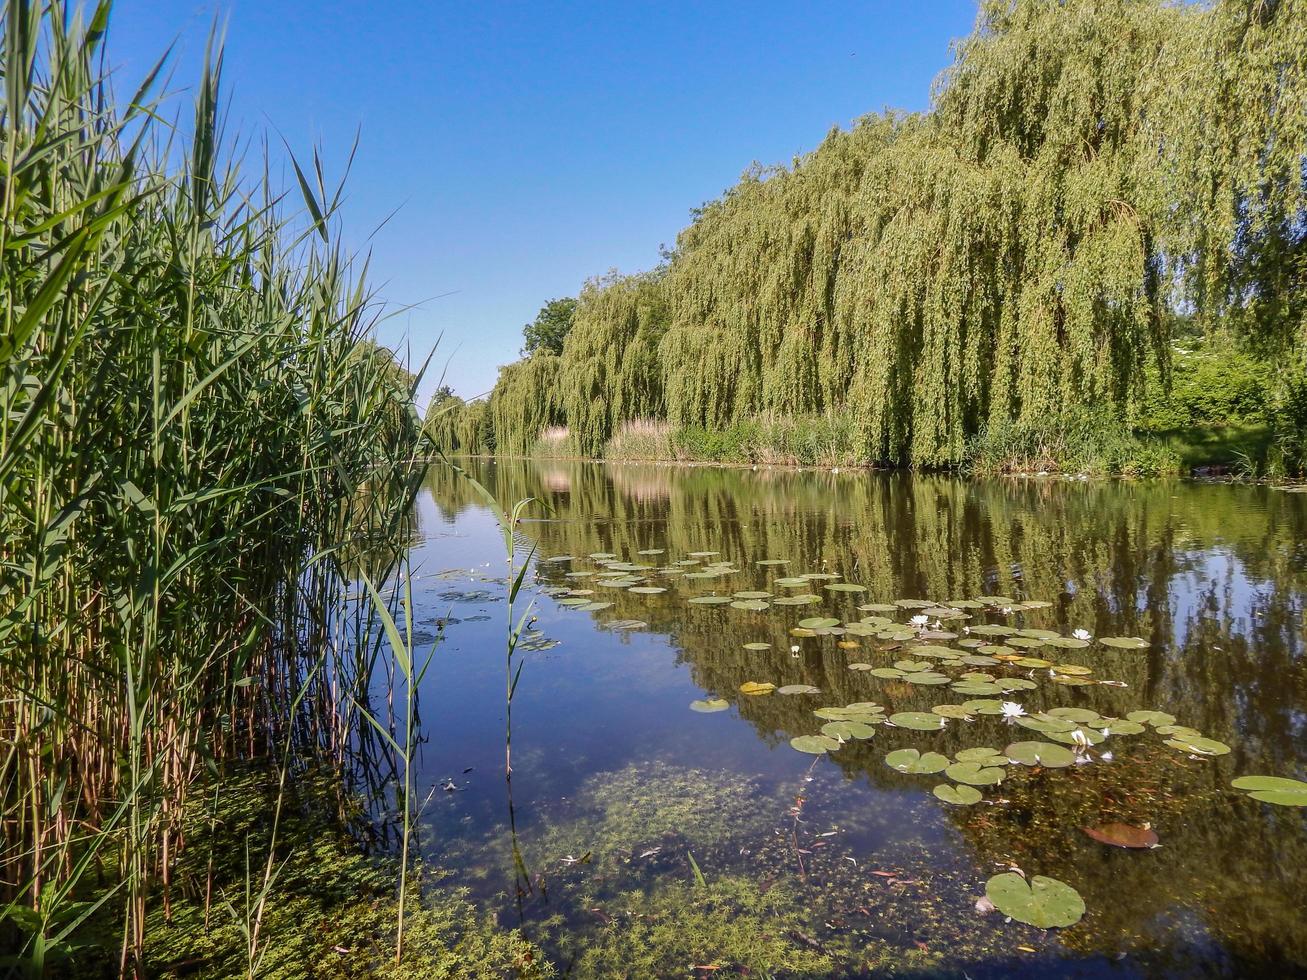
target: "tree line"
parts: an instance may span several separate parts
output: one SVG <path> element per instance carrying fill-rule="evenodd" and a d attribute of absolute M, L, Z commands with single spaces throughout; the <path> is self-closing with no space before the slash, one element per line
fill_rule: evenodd
<path fill-rule="evenodd" d="M 1208 6 L 1146 0 L 983 0 L 973 33 L 957 45 L 953 63 L 936 82 L 929 112 L 867 115 L 786 166 L 753 166 L 720 198 L 696 210 L 662 265 L 649 272 L 593 278 L 566 309 L 549 304 L 529 328 L 522 359 L 505 367 L 487 399 L 432 403 L 427 429 L 450 452 L 527 453 L 547 430 L 565 428 L 570 451 L 597 457 L 624 423 L 641 418 L 714 431 L 759 416 L 840 415 L 848 420 L 865 460 L 919 466 L 956 466 L 977 437 L 1000 426 L 1038 424 L 1087 407 L 1124 423 L 1169 385 L 1178 340 L 1220 336 L 1273 366 L 1266 379 L 1282 426 L 1307 445 L 1303 351 L 1307 337 L 1307 0 L 1221 0 Z"/>

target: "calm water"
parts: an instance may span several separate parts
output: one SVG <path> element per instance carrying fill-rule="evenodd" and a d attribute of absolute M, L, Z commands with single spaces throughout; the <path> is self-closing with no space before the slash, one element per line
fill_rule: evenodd
<path fill-rule="evenodd" d="M 517 925 L 579 975 L 621 975 L 633 941 L 656 957 L 667 933 L 748 936 L 836 964 L 831 975 L 856 976 L 890 968 L 914 976 L 1280 976 L 1307 973 L 1307 810 L 1259 804 L 1228 787 L 1239 774 L 1307 775 L 1307 627 L 1307 494 L 1184 482 L 969 481 L 921 476 L 501 461 L 470 466 L 501 502 L 538 499 L 516 536 L 545 560 L 529 579 L 538 619 L 514 706 L 512 798 L 525 874 L 514 873 L 503 768 L 504 545 L 491 515 L 449 469 L 433 468 L 421 499 L 413 562 L 424 629 L 448 618 L 447 637 L 421 692 L 425 855 L 502 922 Z M 885 667 L 905 658 L 914 643 L 859 636 L 791 636 L 803 617 L 863 618 L 858 604 L 984 596 L 1051 603 L 1012 614 L 976 609 L 944 631 L 987 623 L 1145 638 L 1148 650 L 1025 648 L 1020 654 L 1090 668 L 1089 678 L 1125 686 L 1053 684 L 1047 670 L 1014 665 L 930 667 L 1036 680 L 1036 688 L 999 695 L 1029 710 L 1086 706 L 1109 718 L 1156 708 L 1233 749 L 1219 758 L 1194 758 L 1154 732 L 1109 737 L 1084 764 L 1053 770 L 1016 766 L 974 806 L 950 806 L 931 794 L 944 775 L 900 775 L 883 757 L 905 746 L 944 753 L 1046 737 L 989 715 L 948 721 L 940 733 L 877 725 L 874 737 L 820 757 L 796 752 L 788 740 L 821 730 L 816 708 L 874 701 L 891 712 L 923 711 L 976 696 L 849 669 L 850 662 Z M 1074 928 L 1043 931 L 976 910 L 987 878 L 1012 866 L 1065 881 L 1080 892 L 1089 911 Z M 688 597 L 750 590 L 823 596 L 819 604 L 751 610 L 687 602 Z M 652 567 L 632 574 L 668 591 L 642 595 L 596 583 L 593 552 Z M 1153 827 L 1162 847 L 1127 851 L 1094 842 L 1080 828 L 1116 821 Z M 738 691 L 746 681 L 815 685 L 821 694 L 747 696 Z M 730 958 L 682 963 L 666 975 L 731 975 Z M 562 589 L 589 590 L 610 608 L 586 611 L 560 604 Z M 732 561 L 740 572 L 715 579 L 683 579 L 712 561 Z M 788 589 L 773 581 L 813 571 L 842 576 Z M 729 701 L 727 710 L 698 714 L 689 703 L 712 696 Z M 825 591 L 830 580 L 865 585 L 866 593 Z M 696 891 L 692 854 L 710 887 Z M 916 609 L 882 614 L 905 623 Z M 678 567 L 692 552 L 719 552 Z"/>

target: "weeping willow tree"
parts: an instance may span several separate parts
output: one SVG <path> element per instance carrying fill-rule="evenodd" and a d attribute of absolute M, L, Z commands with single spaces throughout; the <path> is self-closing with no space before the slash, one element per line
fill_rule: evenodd
<path fill-rule="evenodd" d="M 496 452 L 517 455 L 528 454 L 544 427 L 561 423 L 562 414 L 558 384 L 561 358 L 551 353 L 538 353 L 501 368 L 498 380 L 487 403 L 490 430 L 496 434 L 494 446 Z"/>
<path fill-rule="evenodd" d="M 574 324 L 564 344 L 559 373 L 560 395 L 570 432 L 582 454 L 598 456 L 620 421 L 665 414 L 663 373 L 658 354 L 659 343 L 666 331 L 669 313 L 662 271 L 622 277 L 614 273 L 586 284 L 580 295 Z"/>
<path fill-rule="evenodd" d="M 597 281 L 588 286 L 562 355 L 557 399 L 584 452 L 598 455 L 618 422 L 652 414 L 679 424 L 717 428 L 763 413 L 842 412 L 855 421 L 867 458 L 929 466 L 958 463 L 969 439 L 991 426 L 1047 420 L 1084 405 L 1123 421 L 1151 378 L 1168 383 L 1172 313 L 1185 309 L 1210 328 L 1235 330 L 1281 352 L 1307 344 L 1307 0 L 1224 0 L 1209 6 L 1149 0 L 984 0 L 974 33 L 960 44 L 926 114 L 869 116 L 784 168 L 752 168 L 723 198 L 704 207 L 680 237 L 670 266 L 659 274 Z M 518 411 L 517 419 L 536 426 L 539 416 Z"/>

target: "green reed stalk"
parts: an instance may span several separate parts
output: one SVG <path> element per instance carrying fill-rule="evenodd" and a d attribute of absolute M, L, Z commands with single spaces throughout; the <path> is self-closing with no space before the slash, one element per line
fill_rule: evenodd
<path fill-rule="evenodd" d="M 0 6 L 0 317 L 0 785 L 0 948 L 19 950 L 37 976 L 74 952 L 76 928 L 109 908 L 121 915 L 120 973 L 144 975 L 145 921 L 153 908 L 170 912 L 177 855 L 187 844 L 182 815 L 193 789 L 205 796 L 231 764 L 288 744 L 304 756 L 342 760 L 360 721 L 352 693 L 366 690 L 375 660 L 359 645 L 360 630 L 338 611 L 360 568 L 386 577 L 406 542 L 405 518 L 420 481 L 420 424 L 411 401 L 416 380 L 368 338 L 381 312 L 333 231 L 342 191 L 327 184 L 319 157 L 306 168 L 291 158 L 305 214 L 287 213 L 282 188 L 243 177 L 223 132 L 221 48 L 211 42 L 188 125 L 165 118 L 156 88 L 162 61 L 121 101 L 102 72 L 108 1 L 72 15 L 61 1 L 5 0 Z M 106 891 L 90 880 L 105 863 L 117 863 Z"/>

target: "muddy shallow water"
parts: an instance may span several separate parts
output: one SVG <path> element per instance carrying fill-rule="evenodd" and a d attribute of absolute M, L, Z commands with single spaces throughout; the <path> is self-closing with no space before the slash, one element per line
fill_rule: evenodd
<path fill-rule="evenodd" d="M 536 615 L 513 708 L 512 814 L 521 862 L 515 863 L 503 766 L 505 593 L 503 542 L 492 515 L 453 471 L 433 467 L 420 500 L 412 561 L 420 628 L 445 635 L 421 692 L 422 854 L 506 925 L 517 925 L 574 975 L 775 975 L 1234 976 L 1307 973 L 1307 809 L 1263 804 L 1229 787 L 1238 775 L 1307 775 L 1307 589 L 1307 493 L 1185 482 L 974 481 L 900 474 L 762 471 L 498 460 L 466 464 L 503 504 L 536 497 L 515 534 L 521 554 L 537 549 L 527 590 Z M 944 754 L 1049 737 L 997 715 L 944 709 L 938 732 L 885 724 L 822 755 L 795 751 L 790 739 L 823 731 L 816 709 L 874 703 L 890 715 L 979 700 L 1018 702 L 1025 713 L 1077 706 L 1108 720 L 1151 708 L 1202 734 L 1112 733 L 1064 767 L 1010 765 L 975 805 L 950 805 L 932 793 L 948 776 L 897 772 L 884 757 L 903 747 Z M 1085 901 L 1085 917 L 1068 929 L 1041 930 L 976 907 L 989 877 L 1014 867 L 1069 883 Z M 1087 645 L 1014 647 L 967 629 L 988 625 L 1092 636 Z M 1116 822 L 1153 829 L 1161 846 L 1130 851 L 1096 842 L 1081 829 Z M 914 628 L 910 600 L 967 603 L 958 619 Z M 811 616 L 873 625 L 851 631 L 790 632 Z M 820 693 L 740 693 L 746 683 L 814 686 Z M 1201 737 L 1230 751 L 1208 756 L 1183 741 Z M 1015 680 L 1032 682 L 996 695 L 967 692 Z M 1102 637 L 1141 638 L 1141 649 L 1104 646 Z M 911 652 L 924 644 L 953 653 L 923 660 Z M 809 594 L 818 601 L 786 606 L 775 598 Z M 689 602 L 717 594 L 740 605 Z"/>

